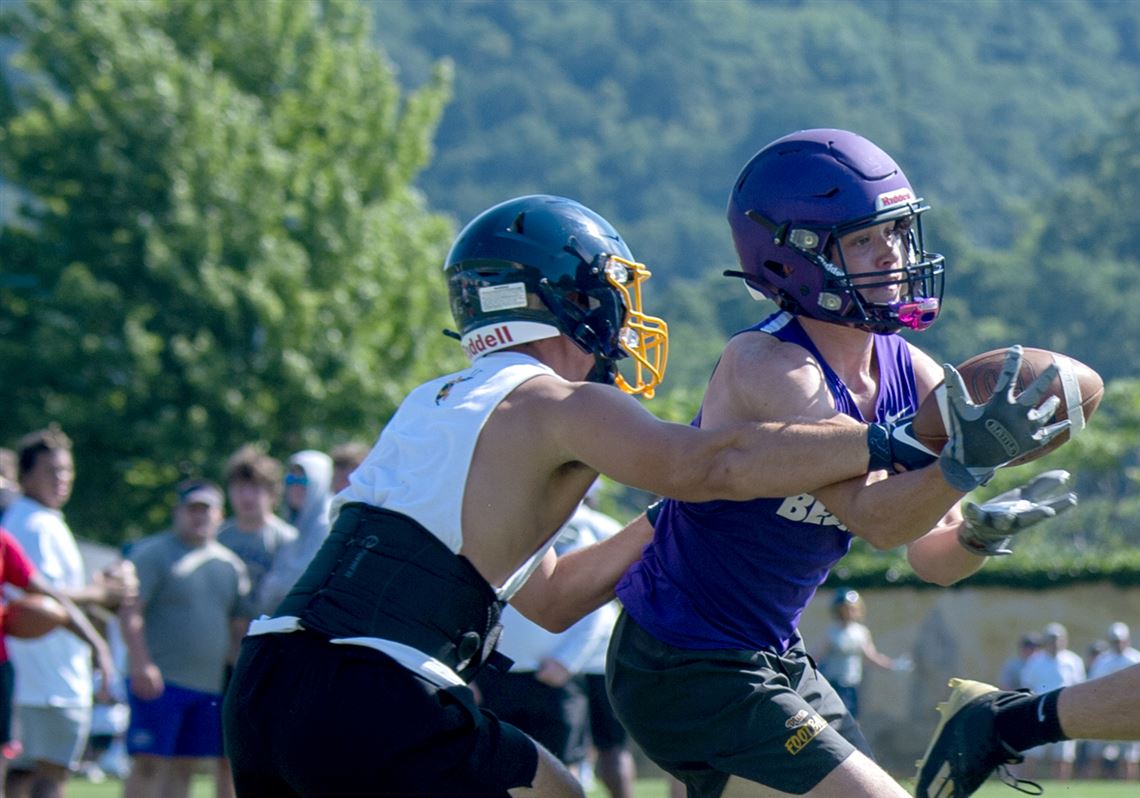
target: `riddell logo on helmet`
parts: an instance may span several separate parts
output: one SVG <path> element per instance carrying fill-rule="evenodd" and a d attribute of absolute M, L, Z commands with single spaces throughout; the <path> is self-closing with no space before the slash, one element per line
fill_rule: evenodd
<path fill-rule="evenodd" d="M 473 358 L 478 355 L 493 349 L 513 344 L 514 340 L 508 326 L 497 326 L 488 333 L 476 335 L 466 342 L 465 347 L 468 355 Z"/>
<path fill-rule="evenodd" d="M 913 192 L 907 188 L 903 188 L 892 192 L 879 195 L 876 199 L 876 210 L 880 211 L 898 205 L 913 202 L 914 198 Z"/>

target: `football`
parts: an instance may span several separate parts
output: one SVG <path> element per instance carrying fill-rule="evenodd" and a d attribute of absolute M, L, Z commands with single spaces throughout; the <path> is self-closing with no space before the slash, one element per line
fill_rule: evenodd
<path fill-rule="evenodd" d="M 1050 423 L 1066 419 L 1072 420 L 1070 429 L 1055 437 L 1048 445 L 1014 460 L 1008 465 L 1019 465 L 1036 459 L 1056 449 L 1086 425 L 1103 397 L 1103 379 L 1092 368 L 1068 356 L 1048 350 L 1024 347 L 1020 370 L 1016 380 L 1015 395 L 1024 390 L 1052 363 L 1058 364 L 1059 372 L 1040 401 L 1056 396 L 1061 400 Z M 997 349 L 974 356 L 956 367 L 974 403 L 983 403 L 991 397 L 1006 358 L 1006 349 Z M 935 391 L 924 401 L 914 419 L 913 432 L 918 440 L 933 451 L 939 452 L 948 441 Z"/>
<path fill-rule="evenodd" d="M 68 623 L 68 614 L 59 602 L 48 596 L 41 594 L 28 594 L 7 604 L 4 609 L 4 634 L 9 637 L 29 639 L 40 637 Z"/>

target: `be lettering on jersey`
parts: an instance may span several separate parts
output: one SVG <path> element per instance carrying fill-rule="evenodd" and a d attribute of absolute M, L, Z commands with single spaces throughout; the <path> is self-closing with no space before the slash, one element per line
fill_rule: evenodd
<path fill-rule="evenodd" d="M 777 511 L 777 515 L 788 520 L 816 526 L 835 526 L 847 532 L 847 529 L 838 518 L 828 511 L 824 504 L 807 492 L 796 496 L 786 497 Z"/>

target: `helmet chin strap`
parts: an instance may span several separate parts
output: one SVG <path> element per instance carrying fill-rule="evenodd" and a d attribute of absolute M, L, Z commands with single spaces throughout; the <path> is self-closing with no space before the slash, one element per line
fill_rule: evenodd
<path fill-rule="evenodd" d="M 604 358 L 600 354 L 595 354 L 593 367 L 586 377 L 585 381 L 611 385 L 615 384 L 616 372 L 616 364 L 611 360 Z"/>

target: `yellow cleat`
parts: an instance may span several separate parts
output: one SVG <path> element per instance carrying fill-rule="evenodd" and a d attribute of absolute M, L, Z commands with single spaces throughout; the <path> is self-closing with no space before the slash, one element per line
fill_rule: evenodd
<path fill-rule="evenodd" d="M 1007 746 L 997 735 L 994 722 L 996 708 L 1011 701 L 1024 700 L 1026 693 L 1005 691 L 985 683 L 953 677 L 949 682 L 951 693 L 948 699 L 936 706 L 940 719 L 924 755 L 916 764 L 916 798 L 969 798 L 997 768 L 1022 761 L 1021 755 Z M 1038 787 L 1032 782 L 1019 783 Z"/>

